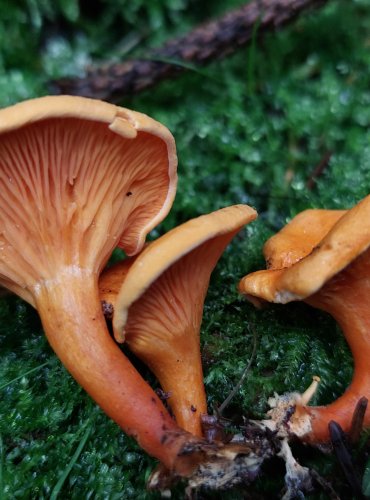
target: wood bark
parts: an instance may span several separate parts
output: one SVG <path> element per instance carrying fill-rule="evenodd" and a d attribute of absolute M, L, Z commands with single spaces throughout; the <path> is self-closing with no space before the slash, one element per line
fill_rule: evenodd
<path fill-rule="evenodd" d="M 125 61 L 121 63 L 114 63 L 88 69 L 86 76 L 81 78 L 65 78 L 52 82 L 55 93 L 71 94 L 103 99 L 110 101 L 118 101 L 125 96 L 137 93 L 154 85 L 165 78 L 173 77 L 186 70 L 186 65 L 190 64 L 201 67 L 214 60 L 222 58 L 232 53 L 249 42 L 255 36 L 260 37 L 266 32 L 275 30 L 291 22 L 299 15 L 305 11 L 325 4 L 327 0 L 255 0 L 240 8 L 229 12 L 219 19 L 203 24 L 186 35 L 169 41 L 163 46 L 149 52 L 145 58 Z"/>

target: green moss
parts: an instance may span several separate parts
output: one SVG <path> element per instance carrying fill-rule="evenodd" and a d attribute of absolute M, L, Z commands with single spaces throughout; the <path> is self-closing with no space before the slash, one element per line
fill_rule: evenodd
<path fill-rule="evenodd" d="M 192 71 L 175 80 L 167 81 L 135 98 L 127 98 L 121 103 L 149 114 L 168 125 L 176 138 L 179 160 L 179 188 L 173 208 L 166 220 L 151 234 L 152 239 L 191 217 L 234 203 L 247 203 L 257 207 L 260 218 L 241 233 L 227 249 L 212 277 L 202 325 L 202 351 L 210 409 L 219 406 L 239 378 L 252 353 L 254 335 L 257 340 L 257 351 L 243 386 L 226 413 L 231 419 L 262 417 L 267 399 L 274 391 L 303 390 L 317 373 L 323 380 L 316 402 L 325 403 L 342 393 L 351 377 L 352 361 L 343 338 L 331 318 L 301 303 L 256 310 L 237 295 L 236 286 L 241 276 L 264 266 L 261 250 L 264 241 L 294 215 L 307 207 L 348 208 L 369 192 L 370 180 L 369 126 L 370 122 L 370 58 L 367 29 L 370 18 L 369 2 L 337 0 L 321 10 L 297 20 L 290 27 L 270 35 L 226 59 L 210 65 L 200 73 Z M 49 498 L 68 467 L 85 434 L 89 432 L 82 450 L 60 488 L 60 498 L 158 498 L 145 491 L 145 481 L 154 463 L 95 406 L 61 366 L 45 340 L 37 314 L 19 299 L 6 297 L 0 300 L 0 496 L 7 498 Z M 92 58 L 117 59 L 142 52 L 176 34 L 184 32 L 213 13 L 220 13 L 243 2 L 197 2 L 189 0 L 78 2 L 74 0 L 31 0 L 14 4 L 0 0 L 0 38 L 8 41 L 0 46 L 0 105 L 4 106 L 21 99 L 49 93 L 48 81 L 59 76 L 79 73 Z M 283 471 L 270 472 L 255 486 L 256 492 L 280 490 Z M 311 190 L 306 186 L 316 165 L 329 153 L 331 159 Z M 320 452 L 312 452 L 311 462 L 323 471 Z M 326 461 L 325 470 L 332 474 L 332 462 Z M 234 492 L 229 498 L 243 498 L 243 493 Z"/>

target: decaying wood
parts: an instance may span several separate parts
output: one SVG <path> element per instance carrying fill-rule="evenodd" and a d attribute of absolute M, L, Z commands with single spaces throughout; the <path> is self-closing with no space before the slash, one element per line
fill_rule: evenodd
<path fill-rule="evenodd" d="M 171 40 L 162 47 L 149 52 L 144 59 L 129 60 L 122 63 L 115 63 L 88 69 L 86 76 L 82 78 L 66 78 L 53 82 L 53 88 L 59 93 L 78 95 L 116 101 L 127 95 L 133 94 L 148 88 L 166 78 L 175 76 L 186 69 L 186 64 L 202 66 L 213 60 L 222 58 L 235 51 L 240 47 L 247 44 L 255 34 L 259 37 L 268 31 L 276 29 L 290 22 L 307 9 L 319 7 L 328 0 L 254 0 L 241 8 L 231 11 L 219 19 L 202 25 L 185 36 Z"/>

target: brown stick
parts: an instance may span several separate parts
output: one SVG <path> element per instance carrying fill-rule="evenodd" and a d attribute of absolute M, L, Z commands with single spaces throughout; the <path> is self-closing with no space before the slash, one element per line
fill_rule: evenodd
<path fill-rule="evenodd" d="M 162 47 L 151 51 L 146 58 L 111 64 L 89 69 L 86 76 L 82 78 L 66 78 L 51 82 L 57 93 L 80 95 L 114 101 L 120 100 L 123 96 L 133 94 L 150 87 L 167 77 L 175 76 L 186 69 L 186 64 L 192 64 L 202 66 L 213 60 L 222 58 L 249 42 L 255 34 L 259 37 L 266 32 L 276 29 L 290 22 L 305 10 L 325 4 L 327 0 L 255 0 L 240 8 L 232 11 L 220 18 L 202 25 L 185 36 L 171 40 Z"/>
<path fill-rule="evenodd" d="M 332 151 L 327 151 L 323 156 L 319 162 L 315 167 L 309 177 L 306 183 L 306 186 L 308 190 L 312 190 L 315 186 L 318 178 L 323 174 L 325 170 L 328 166 L 332 155 Z"/>

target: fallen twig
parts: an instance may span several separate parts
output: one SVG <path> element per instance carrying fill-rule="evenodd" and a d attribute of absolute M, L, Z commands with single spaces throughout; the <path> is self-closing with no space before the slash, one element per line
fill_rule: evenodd
<path fill-rule="evenodd" d="M 253 334 L 253 346 L 251 355 L 248 362 L 246 366 L 243 370 L 242 374 L 239 380 L 236 385 L 235 385 L 221 405 L 217 408 L 217 413 L 221 416 L 226 407 L 230 404 L 231 401 L 240 389 L 249 371 L 255 356 L 257 345 L 257 337 L 256 333 L 253 328 L 252 332 Z"/>
<path fill-rule="evenodd" d="M 318 177 L 320 177 L 328 166 L 330 160 L 332 155 L 332 151 L 327 151 L 323 156 L 320 161 L 313 170 L 309 178 L 306 183 L 306 186 L 308 190 L 312 190 L 314 187 L 317 181 Z"/>
<path fill-rule="evenodd" d="M 240 8 L 232 11 L 218 19 L 204 24 L 182 37 L 171 40 L 162 47 L 151 51 L 145 58 L 106 65 L 89 69 L 85 77 L 81 78 L 64 78 L 51 83 L 56 93 L 61 93 L 85 96 L 113 101 L 119 100 L 124 96 L 133 94 L 150 87 L 162 80 L 171 76 L 175 76 L 189 67 L 189 65 L 202 66 L 213 60 L 222 58 L 246 44 L 256 36 L 259 37 L 266 32 L 276 29 L 290 22 L 307 9 L 317 7 L 323 4 L 328 0 L 255 0 Z"/>

